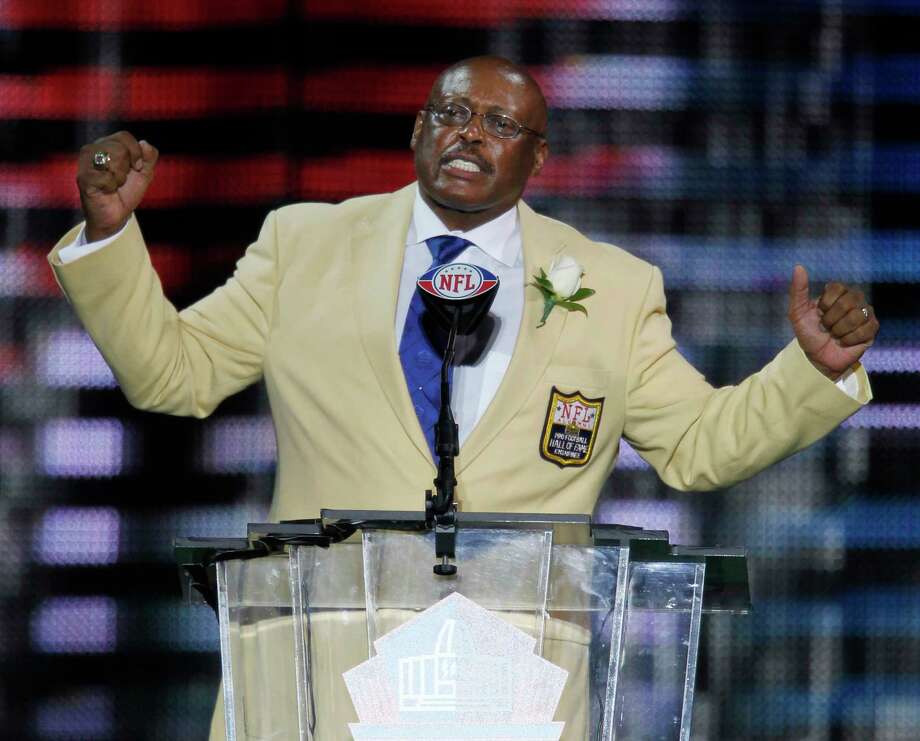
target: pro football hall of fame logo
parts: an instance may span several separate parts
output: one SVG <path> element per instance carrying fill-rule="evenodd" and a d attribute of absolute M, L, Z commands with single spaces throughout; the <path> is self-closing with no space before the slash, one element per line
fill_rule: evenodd
<path fill-rule="evenodd" d="M 604 398 L 591 399 L 584 396 L 579 391 L 566 395 L 553 386 L 541 438 L 540 453 L 543 458 L 561 467 L 576 466 L 583 466 L 590 460 L 600 423 Z"/>

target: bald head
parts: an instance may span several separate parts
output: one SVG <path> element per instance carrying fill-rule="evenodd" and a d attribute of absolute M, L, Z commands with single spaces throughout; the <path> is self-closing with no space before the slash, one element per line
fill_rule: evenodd
<path fill-rule="evenodd" d="M 539 86 L 523 68 L 504 58 L 485 56 L 463 60 L 446 69 L 433 84 L 426 106 L 417 114 L 411 140 L 419 191 L 424 200 L 450 229 L 468 230 L 485 223 L 514 207 L 523 193 L 529 178 L 539 173 L 549 151 L 544 134 L 547 121 L 546 103 Z"/>
<path fill-rule="evenodd" d="M 493 73 L 499 75 L 518 91 L 522 104 L 533 109 L 533 121 L 518 121 L 537 131 L 544 132 L 548 121 L 548 111 L 545 98 L 539 85 L 525 68 L 504 57 L 489 55 L 483 55 L 460 60 L 443 71 L 433 83 L 426 105 L 430 105 L 443 98 L 445 90 L 452 89 L 455 80 L 467 77 L 472 73 L 481 72 Z"/>

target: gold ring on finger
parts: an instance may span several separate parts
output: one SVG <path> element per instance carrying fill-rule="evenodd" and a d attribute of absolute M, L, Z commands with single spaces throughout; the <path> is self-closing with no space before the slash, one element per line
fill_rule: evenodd
<path fill-rule="evenodd" d="M 863 313 L 864 318 L 868 320 L 869 316 L 869 311 L 868 307 L 862 307 L 861 309 L 862 315 Z"/>
<path fill-rule="evenodd" d="M 95 152 L 93 155 L 92 162 L 94 169 L 101 171 L 108 171 L 111 157 L 108 152 L 100 150 Z"/>

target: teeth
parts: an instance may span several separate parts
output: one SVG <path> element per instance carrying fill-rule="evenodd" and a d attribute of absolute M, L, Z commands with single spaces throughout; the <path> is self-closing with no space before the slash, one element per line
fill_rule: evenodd
<path fill-rule="evenodd" d="M 464 170 L 470 172 L 480 172 L 481 170 L 477 164 L 464 160 L 458 159 L 454 159 L 448 162 L 448 166 Z"/>

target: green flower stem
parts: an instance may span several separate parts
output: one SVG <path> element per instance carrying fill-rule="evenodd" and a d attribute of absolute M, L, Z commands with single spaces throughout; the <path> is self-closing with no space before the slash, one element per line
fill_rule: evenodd
<path fill-rule="evenodd" d="M 588 312 L 584 306 L 577 302 L 595 294 L 595 289 L 581 288 L 567 297 L 559 296 L 555 291 L 552 283 L 547 277 L 542 267 L 539 276 L 534 276 L 532 285 L 540 291 L 544 299 L 544 308 L 542 316 L 537 328 L 544 326 L 554 307 L 559 306 L 569 311 L 577 311 L 587 316 Z"/>

